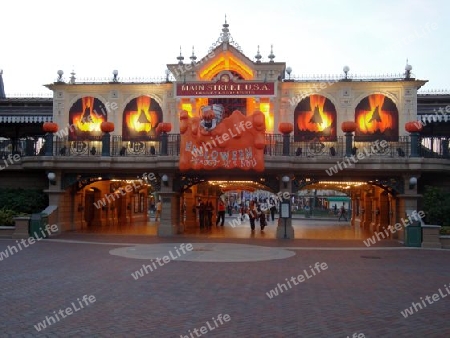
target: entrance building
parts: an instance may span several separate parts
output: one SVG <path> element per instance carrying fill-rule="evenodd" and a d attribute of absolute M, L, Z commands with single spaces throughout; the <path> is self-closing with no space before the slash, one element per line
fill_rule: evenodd
<path fill-rule="evenodd" d="M 193 49 L 187 63 L 181 51 L 177 63 L 167 64 L 166 78 L 142 82 L 122 79 L 116 70 L 109 81 L 78 80 L 74 71 L 66 81 L 63 71 L 58 72 L 58 78 L 47 86 L 53 93 L 51 122 L 44 123 L 44 131 L 30 139 L 29 151 L 21 159 L 22 168 L 48 178 L 46 191 L 50 198 L 51 219 L 64 231 L 115 225 L 144 224 L 158 213 L 157 206 L 160 200 L 162 207 L 157 232 L 160 236 L 177 235 L 199 226 L 198 201 L 211 202 L 217 212 L 218 198 L 230 197 L 225 192 L 234 191 L 236 203 L 243 191 L 265 190 L 287 202 L 302 189 L 324 189 L 345 192 L 352 226 L 372 232 L 380 231 L 421 207 L 421 190 L 425 183 L 439 181 L 450 186 L 448 128 L 442 128 L 440 135 L 421 134 L 423 123 L 417 114 L 418 90 L 428 81 L 415 79 L 408 64 L 401 75 L 375 78 L 353 76 L 346 66 L 342 75 L 320 78 L 293 78 L 285 62 L 276 62 L 272 45 L 266 59 L 261 54 L 258 46 L 255 58 L 248 57 L 230 35 L 229 25 L 225 23 L 219 38 L 211 47 L 206 55 L 198 60 Z M 280 221 L 277 237 L 281 237 L 284 230 Z M 293 227 L 288 223 L 288 236 L 292 237 Z M 334 203 L 323 198 L 320 204 Z"/>

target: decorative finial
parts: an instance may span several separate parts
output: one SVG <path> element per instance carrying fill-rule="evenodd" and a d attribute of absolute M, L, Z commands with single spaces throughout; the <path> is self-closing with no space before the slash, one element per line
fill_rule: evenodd
<path fill-rule="evenodd" d="M 406 79 L 410 79 L 411 78 L 411 74 L 412 66 L 408 63 L 408 59 L 406 59 L 405 72 L 405 77 Z"/>
<path fill-rule="evenodd" d="M 183 63 L 184 57 L 182 56 L 181 45 L 180 47 L 180 55 L 176 58 L 179 60 L 178 64 L 182 65 Z"/>
<path fill-rule="evenodd" d="M 73 69 L 71 73 L 70 82 L 71 84 L 75 84 L 76 77 L 75 76 L 76 74 Z"/>
<path fill-rule="evenodd" d="M 3 73 L 3 69 L 0 69 L 0 75 L 4 74 Z"/>
<path fill-rule="evenodd" d="M 273 45 L 271 45 L 271 51 L 268 57 L 270 60 L 270 62 L 275 62 L 272 60 L 276 57 L 275 56 L 273 53 Z"/>
<path fill-rule="evenodd" d="M 191 62 L 194 66 L 195 63 L 195 60 L 198 58 L 195 56 L 194 49 L 194 45 L 192 48 L 192 55 L 190 56 Z"/>
<path fill-rule="evenodd" d="M 260 53 L 260 47 L 258 44 L 257 53 L 255 57 L 257 63 L 261 63 L 261 59 L 262 57 Z"/>
<path fill-rule="evenodd" d="M 227 24 L 227 17 L 225 13 L 225 24 Z"/>

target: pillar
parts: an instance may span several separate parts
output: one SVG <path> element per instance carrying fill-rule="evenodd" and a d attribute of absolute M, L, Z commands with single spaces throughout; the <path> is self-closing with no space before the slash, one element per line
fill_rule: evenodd
<path fill-rule="evenodd" d="M 398 202 L 395 223 L 401 222 L 402 218 L 406 220 L 407 216 L 411 214 L 413 210 L 414 211 L 418 211 L 418 201 L 423 196 L 417 193 L 417 184 L 413 186 L 409 185 L 411 177 L 415 177 L 418 179 L 420 175 L 413 175 L 405 175 L 402 177 L 404 182 L 404 193 L 397 195 L 398 199 Z M 404 228 L 402 227 L 398 232 L 398 238 L 403 241 L 404 238 Z"/>
<path fill-rule="evenodd" d="M 290 150 L 290 134 L 288 133 L 284 133 L 283 136 L 283 142 L 282 155 L 285 156 L 289 156 Z"/>
<path fill-rule="evenodd" d="M 414 133 L 410 133 L 411 151 L 410 157 L 419 157 L 419 133 L 413 132 Z"/>
<path fill-rule="evenodd" d="M 363 205 L 364 213 L 362 216 L 362 228 L 366 231 L 370 231 L 370 225 L 372 221 L 372 197 L 373 197 L 372 193 L 367 192 L 365 193 L 364 194 Z"/>
<path fill-rule="evenodd" d="M 383 191 L 380 195 L 379 202 L 379 211 L 377 229 L 378 232 L 381 232 L 389 226 L 389 197 L 387 192 Z"/>
<path fill-rule="evenodd" d="M 347 157 L 351 157 L 352 155 L 353 136 L 353 134 L 352 132 L 348 132 L 346 133 L 345 134 L 345 156 Z"/>
<path fill-rule="evenodd" d="M 161 146 L 160 155 L 165 156 L 169 155 L 168 154 L 168 134 L 165 132 L 164 131 L 161 135 Z"/>
<path fill-rule="evenodd" d="M 45 156 L 53 156 L 53 133 L 47 133 L 45 136 Z"/>
<path fill-rule="evenodd" d="M 104 133 L 102 137 L 102 156 L 110 156 L 110 134 L 108 133 Z"/>
<path fill-rule="evenodd" d="M 169 178 L 167 186 L 162 184 L 159 194 L 162 204 L 162 208 L 160 221 L 158 226 L 157 233 L 159 237 L 163 237 L 172 236 L 182 232 L 182 229 L 180 219 L 180 215 L 181 211 L 180 206 L 180 194 L 176 192 L 173 192 L 173 176 L 168 174 L 167 174 Z"/>
<path fill-rule="evenodd" d="M 276 237 L 278 239 L 294 239 L 294 230 L 292 226 L 292 218 L 284 219 L 280 217 L 278 221 Z M 283 195 L 288 195 L 285 193 L 289 193 L 289 197 L 292 187 L 292 180 L 286 183 L 281 181 L 283 176 L 292 176 L 290 175 L 283 175 L 279 177 L 280 187 L 280 192 L 282 193 L 277 196 L 281 195 L 280 199 L 284 201 L 290 201 L 290 197 L 286 200 L 284 200 Z M 280 215 L 281 217 L 281 209 L 280 211 Z"/>

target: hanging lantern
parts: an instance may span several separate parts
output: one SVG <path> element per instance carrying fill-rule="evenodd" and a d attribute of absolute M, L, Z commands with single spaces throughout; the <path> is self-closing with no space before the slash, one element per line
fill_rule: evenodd
<path fill-rule="evenodd" d="M 355 132 L 357 128 L 357 124 L 353 121 L 346 121 L 342 123 L 341 126 L 342 131 L 346 133 L 350 133 Z"/>
<path fill-rule="evenodd" d="M 43 125 L 43 131 L 47 133 L 54 133 L 58 131 L 58 125 L 56 123 L 52 122 L 45 122 Z"/>
<path fill-rule="evenodd" d="M 405 124 L 405 130 L 410 133 L 416 133 L 421 131 L 422 129 L 422 123 L 419 121 L 410 121 Z"/>
<path fill-rule="evenodd" d="M 114 130 L 114 123 L 104 121 L 106 122 L 102 122 L 100 126 L 101 127 L 101 131 L 105 133 L 113 132 Z"/>
<path fill-rule="evenodd" d="M 293 130 L 293 124 L 288 122 L 280 122 L 279 125 L 278 130 L 283 134 L 288 134 L 292 132 Z"/>

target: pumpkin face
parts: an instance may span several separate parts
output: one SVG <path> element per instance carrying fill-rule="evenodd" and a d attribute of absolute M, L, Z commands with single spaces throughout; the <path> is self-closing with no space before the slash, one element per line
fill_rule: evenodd
<path fill-rule="evenodd" d="M 405 130 L 409 132 L 410 133 L 416 133 L 421 131 L 423 126 L 421 122 L 419 121 L 410 121 L 405 124 Z"/>
<path fill-rule="evenodd" d="M 164 132 L 166 133 L 171 131 L 171 123 L 159 123 L 156 129 L 156 132 L 159 133 Z"/>
<path fill-rule="evenodd" d="M 114 123 L 110 122 L 102 122 L 100 127 L 101 127 L 102 132 L 108 133 L 114 131 Z"/>
<path fill-rule="evenodd" d="M 279 124 L 279 128 L 278 128 L 280 132 L 284 134 L 288 134 L 292 132 L 293 130 L 293 123 L 283 122 Z"/>
<path fill-rule="evenodd" d="M 47 133 L 54 133 L 58 131 L 58 125 L 55 123 L 51 122 L 47 122 L 43 124 L 43 131 Z"/>
<path fill-rule="evenodd" d="M 356 131 L 357 125 L 354 121 L 346 121 L 342 123 L 341 128 L 343 132 L 347 133 L 351 133 Z"/>

